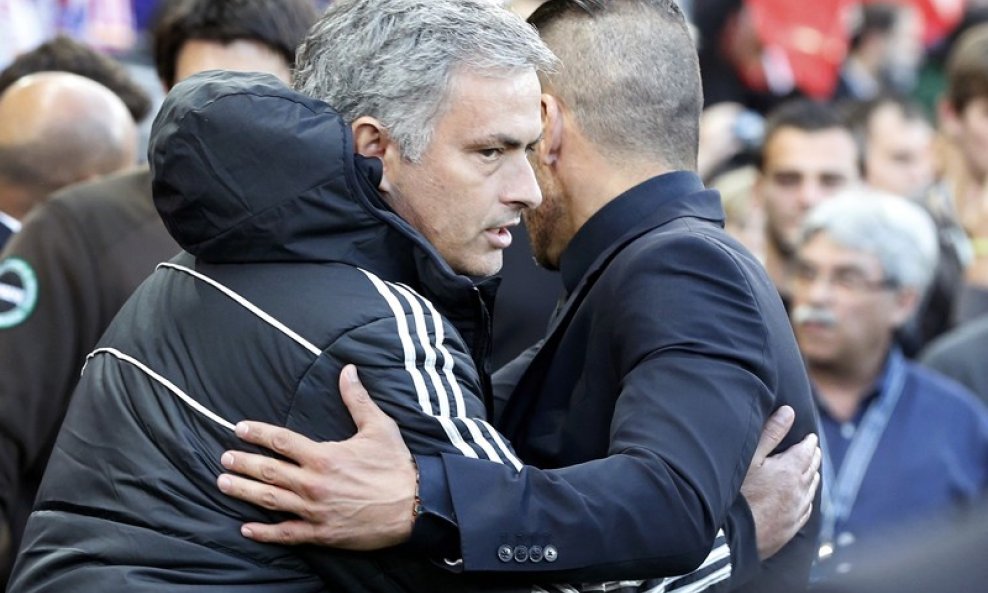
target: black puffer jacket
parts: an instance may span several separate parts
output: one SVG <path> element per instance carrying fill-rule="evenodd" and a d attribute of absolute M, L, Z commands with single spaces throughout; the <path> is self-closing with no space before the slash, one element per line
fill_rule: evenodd
<path fill-rule="evenodd" d="M 276 423 L 321 440 L 343 439 L 355 430 L 336 390 L 341 367 L 356 362 L 362 379 L 387 414 L 397 419 L 413 453 L 456 453 L 517 465 L 509 447 L 484 421 L 488 389 L 482 363 L 489 340 L 486 288 L 454 273 L 425 240 L 379 201 L 377 162 L 355 158 L 349 128 L 327 105 L 294 93 L 269 76 L 207 72 L 178 85 L 167 98 L 154 126 L 150 151 L 156 204 L 169 230 L 186 252 L 160 267 L 133 295 L 90 356 L 45 475 L 11 585 L 13 592 L 261 591 L 265 592 L 465 590 L 468 584 L 401 550 L 361 554 L 253 543 L 238 534 L 242 521 L 277 521 L 283 518 L 224 496 L 214 486 L 223 450 L 245 447 L 230 430 L 242 418 Z"/>

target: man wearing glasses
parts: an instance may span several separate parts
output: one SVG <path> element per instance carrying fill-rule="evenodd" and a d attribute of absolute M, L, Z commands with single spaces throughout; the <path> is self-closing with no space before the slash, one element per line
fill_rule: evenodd
<path fill-rule="evenodd" d="M 805 219 L 797 246 L 794 271 L 792 320 L 799 347 L 805 359 L 820 414 L 824 477 L 820 558 L 812 576 L 817 581 L 853 571 L 862 551 L 888 539 L 888 531 L 906 528 L 916 522 L 979 499 L 988 485 L 988 410 L 964 388 L 905 359 L 894 342 L 894 333 L 912 316 L 932 276 L 938 253 L 934 226 L 928 215 L 919 207 L 902 198 L 857 188 L 813 208 Z"/>

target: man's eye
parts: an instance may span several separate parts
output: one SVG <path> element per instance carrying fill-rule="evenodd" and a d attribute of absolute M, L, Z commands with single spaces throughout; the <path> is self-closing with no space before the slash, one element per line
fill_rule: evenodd
<path fill-rule="evenodd" d="M 480 149 L 478 152 L 484 159 L 489 160 L 493 160 L 500 156 L 503 151 L 499 148 Z"/>

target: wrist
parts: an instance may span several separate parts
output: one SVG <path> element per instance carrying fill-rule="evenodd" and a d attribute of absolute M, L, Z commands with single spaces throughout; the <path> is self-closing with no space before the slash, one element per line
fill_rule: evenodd
<path fill-rule="evenodd" d="M 421 481 L 421 477 L 417 462 L 413 456 L 411 456 L 410 461 L 414 471 L 415 480 L 411 514 L 411 525 L 413 529 L 415 524 L 422 512 L 422 502 L 420 493 Z"/>

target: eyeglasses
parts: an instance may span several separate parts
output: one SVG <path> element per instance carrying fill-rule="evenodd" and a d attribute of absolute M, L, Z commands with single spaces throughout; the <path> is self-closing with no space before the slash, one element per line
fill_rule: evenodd
<path fill-rule="evenodd" d="M 797 264 L 793 276 L 794 289 L 804 290 L 812 286 L 819 280 L 823 280 L 836 291 L 844 293 L 861 293 L 875 291 L 891 290 L 897 287 L 896 282 L 890 278 L 874 279 L 869 279 L 862 270 L 852 267 L 838 268 L 828 275 L 808 264 Z"/>

